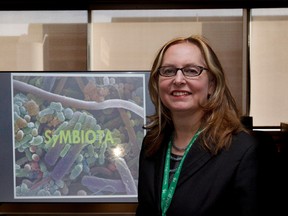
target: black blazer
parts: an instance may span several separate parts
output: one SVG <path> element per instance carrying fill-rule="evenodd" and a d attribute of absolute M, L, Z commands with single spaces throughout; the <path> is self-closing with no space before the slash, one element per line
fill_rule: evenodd
<path fill-rule="evenodd" d="M 258 163 L 255 139 L 246 133 L 242 132 L 233 137 L 230 149 L 221 151 L 216 157 L 212 155 L 200 147 L 199 139 L 194 143 L 184 162 L 175 192 L 170 206 L 167 212 L 167 216 L 185 216 L 189 215 L 194 216 L 213 216 L 217 215 L 226 216 L 250 216 L 258 215 L 257 211 L 258 207 Z M 167 139 L 157 154 L 151 157 L 146 157 L 144 153 L 144 148 L 143 144 L 140 154 L 138 189 L 138 206 L 136 216 L 152 216 L 161 215 L 161 194 L 163 171 L 166 151 L 169 138 L 167 135 Z"/>

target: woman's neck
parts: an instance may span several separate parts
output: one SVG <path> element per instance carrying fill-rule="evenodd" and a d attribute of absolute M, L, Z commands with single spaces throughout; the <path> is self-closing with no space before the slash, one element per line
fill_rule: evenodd
<path fill-rule="evenodd" d="M 194 133 L 198 130 L 201 124 L 202 118 L 203 116 L 203 112 L 199 111 L 200 112 L 190 113 L 180 112 L 176 112 L 172 114 L 172 118 L 176 135 L 181 135 L 185 136 L 186 135 L 191 136 L 191 132 Z"/>
<path fill-rule="evenodd" d="M 180 155 L 184 153 L 185 149 L 197 131 L 198 131 L 201 124 L 201 117 L 197 116 L 199 117 L 192 115 L 194 116 L 188 116 L 181 118 L 179 116 L 175 116 L 173 117 L 174 129 L 173 143 L 174 147 L 172 145 L 172 153 L 174 153 Z"/>

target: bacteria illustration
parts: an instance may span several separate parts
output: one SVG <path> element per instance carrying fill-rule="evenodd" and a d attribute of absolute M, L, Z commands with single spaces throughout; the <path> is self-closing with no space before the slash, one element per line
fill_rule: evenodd
<path fill-rule="evenodd" d="M 116 196 L 137 195 L 138 163 L 139 152 L 144 133 L 143 126 L 145 122 L 145 87 L 144 76 L 134 74 L 125 76 L 117 74 L 83 74 L 79 75 L 55 74 L 34 74 L 12 74 L 14 139 L 14 159 L 15 197 L 28 198 L 43 197 L 47 198 L 70 197 Z"/>

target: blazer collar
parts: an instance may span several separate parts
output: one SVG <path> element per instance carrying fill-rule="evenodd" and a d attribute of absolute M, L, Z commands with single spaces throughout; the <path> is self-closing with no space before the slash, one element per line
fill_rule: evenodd
<path fill-rule="evenodd" d="M 213 156 L 207 151 L 203 149 L 200 144 L 199 140 L 197 139 L 191 148 L 187 155 L 183 164 L 179 179 L 178 180 L 177 186 L 179 186 L 189 179 L 194 173 L 203 167 L 208 160 L 210 160 Z M 156 159 L 155 167 L 155 171 L 159 173 L 158 175 L 155 175 L 155 191 L 161 195 L 156 197 L 160 198 L 161 200 L 162 185 L 164 168 L 165 160 L 168 144 L 168 142 L 165 142 L 165 144 L 161 149 L 157 155 L 155 161 Z"/>
<path fill-rule="evenodd" d="M 189 179 L 192 175 L 200 169 L 213 157 L 212 154 L 211 154 L 201 146 L 199 140 L 196 140 L 196 141 L 191 148 L 187 155 L 183 164 L 182 168 L 178 181 L 177 186 L 179 186 Z"/>

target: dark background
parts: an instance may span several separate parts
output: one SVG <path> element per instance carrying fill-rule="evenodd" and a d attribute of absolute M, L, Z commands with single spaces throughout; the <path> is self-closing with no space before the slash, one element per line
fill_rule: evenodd
<path fill-rule="evenodd" d="M 0 10 L 81 10 L 114 9 L 174 9 L 207 8 L 253 8 L 284 7 L 288 6 L 287 0 L 137 0 L 81 0 L 69 1 L 61 0 L 57 1 L 53 0 L 12 0 L 0 0 Z"/>

